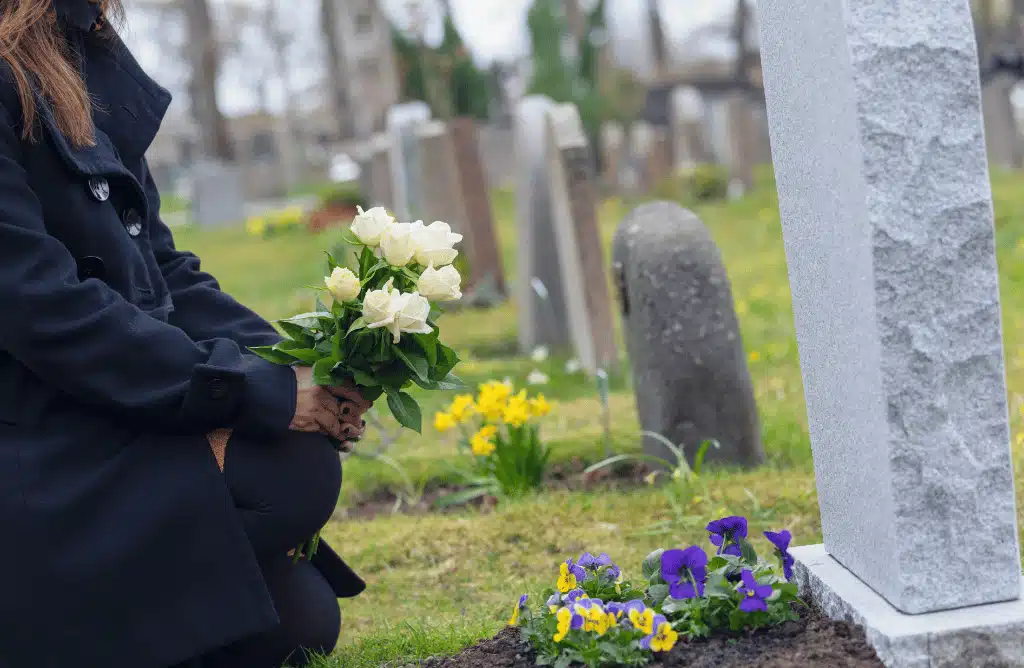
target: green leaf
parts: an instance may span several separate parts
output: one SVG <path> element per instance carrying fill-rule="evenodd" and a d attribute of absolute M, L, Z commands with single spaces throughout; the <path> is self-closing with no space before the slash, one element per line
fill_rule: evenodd
<path fill-rule="evenodd" d="M 313 365 L 313 380 L 316 385 L 333 385 L 335 381 L 332 374 L 333 369 L 337 365 L 337 361 L 331 358 L 322 358 Z"/>
<path fill-rule="evenodd" d="M 367 388 L 378 387 L 380 384 L 376 377 L 363 371 L 355 368 L 352 372 L 353 380 L 358 386 Z"/>
<path fill-rule="evenodd" d="M 751 543 L 743 537 L 738 540 L 740 546 L 742 559 L 749 564 L 753 565 L 757 563 L 757 555 L 755 549 Z"/>
<path fill-rule="evenodd" d="M 328 273 L 331 273 L 336 268 L 343 265 L 336 260 L 332 254 L 332 253 L 325 251 L 328 261 Z"/>
<path fill-rule="evenodd" d="M 661 565 L 661 557 L 665 550 L 663 549 L 658 549 L 648 555 L 642 562 L 642 574 L 645 580 L 651 581 L 652 577 L 656 575 L 660 577 Z"/>
<path fill-rule="evenodd" d="M 397 421 L 403 426 L 416 432 L 421 434 L 422 426 L 422 416 L 420 407 L 414 398 L 406 392 L 394 392 L 388 391 L 388 405 Z"/>
<path fill-rule="evenodd" d="M 299 326 L 302 330 L 313 329 L 323 330 L 332 328 L 334 324 L 334 319 L 332 315 L 328 310 L 322 311 L 307 312 L 278 321 L 280 324 L 287 323 Z"/>
<path fill-rule="evenodd" d="M 292 357 L 306 365 L 313 365 L 325 356 L 315 349 L 299 347 L 297 344 L 293 349 L 292 347 L 284 348 L 280 348 L 281 344 L 277 344 L 278 350 Z M 293 342 L 284 342 L 287 343 L 295 343 Z"/>
<path fill-rule="evenodd" d="M 273 346 L 261 346 L 259 347 L 253 347 L 249 349 L 252 353 L 269 362 L 282 365 L 290 365 L 297 361 L 296 359 L 289 354 L 282 351 L 275 350 Z"/>
<path fill-rule="evenodd" d="M 654 606 L 661 605 L 669 595 L 669 585 L 665 584 L 659 584 L 655 585 L 651 585 L 648 589 L 647 596 L 651 598 Z"/>
<path fill-rule="evenodd" d="M 434 333 L 428 334 L 415 334 L 411 335 L 412 340 L 415 341 L 422 351 L 430 368 L 436 366 L 438 358 L 438 343 L 436 329 Z"/>
<path fill-rule="evenodd" d="M 438 507 L 443 508 L 464 504 L 493 492 L 490 488 L 481 486 L 463 490 L 450 494 L 441 497 L 435 502 Z"/>
<path fill-rule="evenodd" d="M 449 347 L 439 343 L 437 347 L 437 363 L 432 369 L 430 375 L 431 379 L 438 380 L 445 378 L 454 368 L 457 364 L 459 360 L 457 353 Z"/>
<path fill-rule="evenodd" d="M 421 355 L 418 351 L 404 351 L 396 345 L 393 349 L 400 360 L 415 374 L 417 378 L 423 381 L 429 380 L 429 374 L 430 370 L 426 358 Z"/>
<path fill-rule="evenodd" d="M 346 333 L 346 337 L 354 332 L 358 331 L 365 328 L 367 324 L 365 318 L 361 317 L 352 322 Z"/>

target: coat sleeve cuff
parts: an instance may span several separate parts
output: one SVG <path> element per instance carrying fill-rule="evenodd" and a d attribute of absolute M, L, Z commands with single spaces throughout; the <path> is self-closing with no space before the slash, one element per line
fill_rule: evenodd
<path fill-rule="evenodd" d="M 244 357 L 245 377 L 245 392 L 242 406 L 234 425 L 235 431 L 246 436 L 262 439 L 277 436 L 287 431 L 295 414 L 297 394 L 297 379 L 293 367 L 274 364 L 249 353 Z"/>

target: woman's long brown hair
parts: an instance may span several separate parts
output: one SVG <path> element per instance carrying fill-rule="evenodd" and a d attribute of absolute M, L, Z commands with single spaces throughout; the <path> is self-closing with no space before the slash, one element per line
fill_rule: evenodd
<path fill-rule="evenodd" d="M 56 21 L 52 0 L 0 0 L 0 57 L 10 66 L 17 89 L 22 109 L 23 122 L 22 137 L 28 139 L 33 139 L 37 108 L 33 92 L 33 81 L 51 105 L 58 128 L 74 146 L 94 146 L 95 140 L 92 119 L 92 104 L 68 43 Z M 123 12 L 122 0 L 102 0 L 101 5 L 106 16 L 122 17 Z"/>

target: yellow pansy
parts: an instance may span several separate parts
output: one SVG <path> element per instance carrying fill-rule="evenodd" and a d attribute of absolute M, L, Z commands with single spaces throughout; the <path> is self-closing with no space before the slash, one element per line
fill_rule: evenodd
<path fill-rule="evenodd" d="M 557 623 L 556 632 L 553 636 L 553 640 L 557 643 L 563 641 L 570 630 L 572 624 L 573 614 L 568 608 L 560 608 L 556 614 L 556 619 Z"/>
<path fill-rule="evenodd" d="M 642 631 L 645 634 L 649 635 L 653 633 L 654 613 L 650 608 L 646 608 L 641 612 L 635 609 L 630 609 L 629 614 L 629 620 L 635 629 Z"/>
<path fill-rule="evenodd" d="M 576 588 L 577 584 L 577 578 L 570 570 L 568 564 L 563 562 L 560 566 L 560 574 L 556 586 L 559 591 L 564 594 Z"/>
<path fill-rule="evenodd" d="M 455 420 L 460 423 L 464 422 L 472 416 L 476 409 L 474 398 L 470 395 L 460 395 L 455 397 L 449 409 L 449 411 Z"/>
<path fill-rule="evenodd" d="M 477 456 L 487 456 L 491 454 L 496 450 L 496 446 L 492 440 L 498 431 L 495 427 L 489 425 L 481 428 L 470 440 L 470 447 L 473 454 Z"/>
<path fill-rule="evenodd" d="M 543 417 L 549 414 L 551 410 L 551 406 L 547 401 L 543 394 L 538 394 L 537 396 L 530 400 L 530 409 L 534 417 Z"/>
<path fill-rule="evenodd" d="M 531 413 L 526 391 L 524 390 L 509 400 L 503 412 L 503 421 L 507 424 L 516 427 L 521 427 L 530 419 Z"/>
<path fill-rule="evenodd" d="M 508 622 L 508 626 L 518 626 L 520 614 L 520 607 L 517 605 L 514 609 L 513 613 Z"/>
<path fill-rule="evenodd" d="M 670 651 L 674 647 L 678 640 L 678 633 L 674 630 L 668 622 L 662 622 L 659 626 L 650 642 L 650 649 L 654 652 L 665 652 Z"/>
<path fill-rule="evenodd" d="M 446 432 L 456 427 L 457 423 L 452 414 L 443 412 L 436 412 L 434 418 L 434 427 L 439 432 Z"/>
<path fill-rule="evenodd" d="M 252 217 L 247 220 L 246 227 L 248 233 L 254 236 L 260 236 L 265 233 L 267 225 L 265 219 L 261 217 Z"/>

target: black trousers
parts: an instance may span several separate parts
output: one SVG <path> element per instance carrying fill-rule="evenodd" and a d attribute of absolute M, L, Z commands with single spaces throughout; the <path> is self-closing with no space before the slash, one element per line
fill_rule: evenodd
<path fill-rule="evenodd" d="M 280 620 L 279 626 L 272 631 L 247 638 L 194 659 L 180 668 L 279 668 L 287 664 L 298 668 L 306 665 L 311 654 L 330 654 L 340 633 L 340 612 L 335 592 L 317 569 L 305 558 L 297 563 L 286 553 L 307 540 L 328 521 L 336 506 L 341 484 L 341 466 L 338 454 L 326 439 L 317 435 L 293 433 L 279 443 L 262 443 L 234 437 L 229 441 L 224 462 L 224 476 L 260 565 Z"/>

